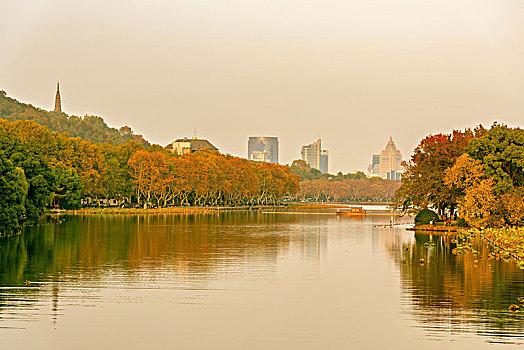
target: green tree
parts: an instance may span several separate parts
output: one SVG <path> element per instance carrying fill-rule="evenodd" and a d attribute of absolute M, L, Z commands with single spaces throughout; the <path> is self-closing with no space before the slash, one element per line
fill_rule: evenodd
<path fill-rule="evenodd" d="M 15 167 L 2 150 L 0 152 L 0 192 L 2 195 L 0 198 L 0 233 L 2 235 L 15 233 L 20 231 L 20 224 L 25 218 L 25 210 L 24 203 L 28 194 L 29 184 L 27 183 L 23 169 Z"/>
<path fill-rule="evenodd" d="M 471 141 L 467 150 L 470 157 L 481 161 L 486 175 L 495 181 L 494 190 L 496 194 L 509 193 L 524 186 L 524 130 L 517 128 L 509 128 L 505 125 L 499 125 L 495 123 L 491 129 L 483 136 Z"/>
<path fill-rule="evenodd" d="M 83 188 L 79 177 L 75 169 L 66 167 L 62 164 L 59 164 L 53 169 L 56 180 L 56 189 L 53 195 L 54 196 L 58 197 L 58 201 L 60 209 L 79 209 L 81 206 L 81 200 Z"/>
<path fill-rule="evenodd" d="M 125 126 L 119 130 L 109 127 L 101 117 L 87 115 L 83 117 L 73 116 L 69 116 L 64 113 L 49 112 L 35 107 L 29 104 L 25 104 L 8 97 L 4 91 L 0 91 L 0 118 L 6 119 L 10 121 L 29 120 L 39 124 L 50 130 L 60 132 L 64 132 L 73 137 L 79 137 L 85 140 L 97 143 L 101 143 L 105 142 L 115 144 L 123 144 L 132 140 L 142 144 L 147 147 L 149 144 L 141 135 L 133 134 L 133 132 L 129 127 Z"/>

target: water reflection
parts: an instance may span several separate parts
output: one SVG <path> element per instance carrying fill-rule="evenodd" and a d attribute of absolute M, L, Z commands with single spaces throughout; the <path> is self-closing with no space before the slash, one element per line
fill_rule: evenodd
<path fill-rule="evenodd" d="M 299 224 L 299 218 L 292 216 L 261 215 L 251 212 L 235 212 L 218 215 L 194 215 L 182 216 L 162 215 L 132 216 L 124 217 L 120 215 L 92 216 L 77 216 L 60 219 L 58 225 L 54 216 L 40 226 L 27 228 L 25 234 L 0 241 L 0 318 L 26 320 L 35 317 L 33 311 L 45 304 L 45 299 L 52 299 L 51 313 L 54 320 L 60 311 L 60 298 L 66 298 L 68 303 L 94 304 L 99 298 L 98 289 L 148 289 L 165 288 L 191 291 L 206 290 L 209 279 L 231 278 L 235 275 L 253 279 L 270 278 L 275 274 L 276 262 L 279 256 L 288 254 L 290 247 L 308 261 L 318 264 L 327 238 L 322 233 L 322 227 L 316 220 L 306 224 Z M 250 274 L 243 274 L 243 270 L 251 266 L 257 267 Z M 200 298 L 197 294 L 192 301 L 198 303 Z M 26 280 L 32 281 L 29 286 L 23 285 Z"/>
<path fill-rule="evenodd" d="M 402 301 L 412 315 L 431 336 L 437 339 L 445 332 L 456 335 L 469 333 L 488 337 L 488 342 L 521 343 L 524 338 L 524 314 L 509 311 L 507 306 L 517 302 L 517 298 L 524 295 L 524 273 L 512 263 L 488 259 L 489 247 L 485 242 L 477 242 L 477 254 L 453 255 L 452 251 L 456 246 L 452 241 L 453 237 L 425 232 L 415 232 L 410 240 L 405 238 L 410 234 L 399 235 L 382 230 L 382 234 L 387 236 L 385 245 L 396 263 L 400 267 L 402 292 Z"/>
<path fill-rule="evenodd" d="M 0 241 L 0 328 L 25 328 L 33 335 L 51 323 L 53 332 L 82 335 L 67 327 L 73 314 L 80 317 L 98 332 L 118 321 L 125 326 L 122 333 L 131 340 L 130 348 L 138 347 L 139 337 L 132 334 L 144 328 L 151 332 L 157 328 L 189 337 L 183 345 L 194 345 L 197 325 L 208 322 L 203 343 L 208 348 L 217 342 L 230 348 L 246 348 L 230 340 L 239 338 L 248 343 L 258 339 L 257 348 L 268 348 L 255 330 L 266 329 L 268 342 L 273 337 L 286 340 L 288 346 L 304 348 L 317 348 L 327 343 L 333 348 L 344 348 L 371 338 L 375 346 L 380 348 L 404 344 L 428 345 L 427 340 L 454 341 L 466 337 L 471 341 L 523 344 L 524 312 L 509 312 L 506 308 L 524 294 L 524 273 L 513 264 L 487 259 L 488 246 L 479 243 L 477 256 L 452 254 L 453 244 L 450 237 L 383 227 L 390 221 L 390 216 L 338 217 L 331 215 L 286 215 L 251 212 L 234 212 L 217 215 L 177 216 L 165 215 L 51 217 L 40 226 L 27 228 L 25 234 Z M 162 324 L 124 318 L 127 313 L 164 319 Z M 375 328 L 391 331 L 387 337 L 369 337 Z M 213 327 L 228 318 L 230 326 L 213 333 Z M 56 336 L 60 341 L 51 345 L 71 346 L 66 337 Z M 160 325 L 179 322 L 177 330 L 165 329 Z M 86 347 L 100 346 L 94 339 Z M 243 327 L 245 333 L 241 335 L 234 329 Z M 91 310 L 103 313 L 104 317 L 97 317 Z"/>

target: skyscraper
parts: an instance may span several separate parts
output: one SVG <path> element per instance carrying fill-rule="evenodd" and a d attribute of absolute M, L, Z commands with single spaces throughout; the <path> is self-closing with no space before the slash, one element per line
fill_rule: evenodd
<path fill-rule="evenodd" d="M 400 180 L 401 176 L 402 168 L 401 164 L 402 156 L 391 137 L 390 138 L 384 150 L 383 149 L 379 155 L 373 155 L 372 163 L 370 166 L 370 173 L 381 176 L 381 177 L 393 180 Z"/>
<path fill-rule="evenodd" d="M 380 156 L 379 171 L 380 174 L 386 174 L 391 171 L 401 172 L 401 165 L 402 157 L 400 152 L 401 151 L 397 149 L 395 144 L 391 137 L 387 144 L 385 149 L 381 152 Z"/>
<path fill-rule="evenodd" d="M 373 155 L 372 162 L 370 166 L 369 171 L 372 174 L 377 174 L 379 173 L 380 155 Z"/>
<path fill-rule="evenodd" d="M 329 151 L 327 150 L 321 150 L 320 164 L 320 168 L 319 170 L 323 173 L 328 173 L 328 165 Z"/>
<path fill-rule="evenodd" d="M 313 168 L 320 170 L 323 174 L 328 172 L 328 157 L 329 155 L 327 150 L 322 150 L 321 143 L 321 139 L 318 140 L 308 145 L 302 147 L 301 154 L 303 160 Z"/>
<path fill-rule="evenodd" d="M 61 105 L 61 101 L 59 87 L 59 83 L 57 83 L 57 88 L 55 100 L 55 104 L 54 111 L 57 112 L 62 112 Z"/>
<path fill-rule="evenodd" d="M 278 163 L 278 150 L 279 146 L 278 137 L 249 137 L 248 142 L 248 159 L 250 160 L 268 162 L 274 163 Z"/>

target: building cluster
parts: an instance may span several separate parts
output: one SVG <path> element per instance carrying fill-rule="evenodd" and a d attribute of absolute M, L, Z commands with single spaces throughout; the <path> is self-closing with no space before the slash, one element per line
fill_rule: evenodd
<path fill-rule="evenodd" d="M 370 176 L 379 176 L 386 179 L 395 180 L 400 180 L 402 175 L 402 156 L 400 152 L 391 137 L 383 151 L 379 154 L 373 155 L 371 164 L 368 169 Z M 248 142 L 248 159 L 254 161 L 277 163 L 279 162 L 279 144 L 278 137 L 262 136 L 249 137 Z M 328 173 L 328 166 L 329 152 L 322 149 L 321 139 L 320 139 L 308 145 L 302 146 L 301 153 L 301 159 L 307 163 L 310 167 L 318 170 L 324 173 Z M 192 138 L 181 138 L 176 140 L 166 147 L 168 149 L 177 154 L 187 154 L 206 149 L 218 151 L 215 146 L 205 139 L 198 139 L 196 135 Z M 57 84 L 54 112 L 62 113 L 61 100 L 59 88 L 59 84 Z"/>
<path fill-rule="evenodd" d="M 249 137 L 248 142 L 248 160 L 267 162 L 278 163 L 278 155 L 279 145 L 277 137 L 266 137 L 261 136 L 257 137 Z M 323 173 L 328 173 L 328 151 L 321 148 L 321 140 L 319 139 L 316 141 L 309 145 L 303 146 L 301 152 L 302 159 L 312 168 L 317 169 Z"/>
<path fill-rule="evenodd" d="M 368 169 L 371 176 L 379 176 L 386 179 L 395 180 L 400 180 L 402 176 L 402 168 L 401 164 L 402 160 L 402 156 L 400 151 L 397 148 L 391 136 L 387 144 L 384 150 L 383 149 L 379 155 L 373 155 L 371 164 Z"/>
<path fill-rule="evenodd" d="M 248 137 L 248 153 L 247 157 L 249 160 L 262 162 L 279 163 L 279 144 L 278 137 L 262 136 Z M 317 169 L 323 173 L 328 173 L 328 157 L 329 155 L 327 150 L 322 150 L 321 143 L 321 138 L 311 144 L 303 146 L 301 152 L 302 159 L 312 168 Z M 208 141 L 203 139 L 199 139 L 195 136 L 194 138 L 184 138 L 178 139 L 166 147 L 177 154 L 186 154 L 205 149 L 219 150 Z"/>
<path fill-rule="evenodd" d="M 301 151 L 301 155 L 302 159 L 312 168 L 318 169 L 322 173 L 328 173 L 328 160 L 329 154 L 327 150 L 322 150 L 321 143 L 321 139 L 318 140 L 308 145 L 303 146 Z"/>
<path fill-rule="evenodd" d="M 402 176 L 402 156 L 400 150 L 399 151 L 391 137 L 383 151 L 379 154 L 373 155 L 371 164 L 368 169 L 370 175 L 398 181 Z M 279 163 L 279 144 L 278 137 L 259 136 L 248 138 L 248 159 L 254 161 L 275 163 Z M 329 152 L 322 149 L 321 139 L 307 145 L 302 146 L 301 153 L 301 159 L 307 163 L 310 167 L 318 170 L 322 173 L 328 173 L 328 168 Z M 180 154 L 186 154 L 191 153 L 205 149 L 214 150 L 218 150 L 215 146 L 205 139 L 200 139 L 195 136 L 194 138 L 184 138 L 178 139 L 167 146 L 171 151 Z"/>

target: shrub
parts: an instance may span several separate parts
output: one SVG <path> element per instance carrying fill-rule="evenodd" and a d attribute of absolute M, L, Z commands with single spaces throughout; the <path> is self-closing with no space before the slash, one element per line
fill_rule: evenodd
<path fill-rule="evenodd" d="M 422 209 L 415 217 L 415 224 L 420 225 L 425 225 L 430 223 L 430 221 L 431 221 L 435 222 L 439 220 L 439 217 L 437 213 L 429 209 Z"/>
<path fill-rule="evenodd" d="M 463 218 L 459 218 L 456 223 L 456 226 L 461 227 L 469 227 L 469 225 L 467 221 Z"/>

